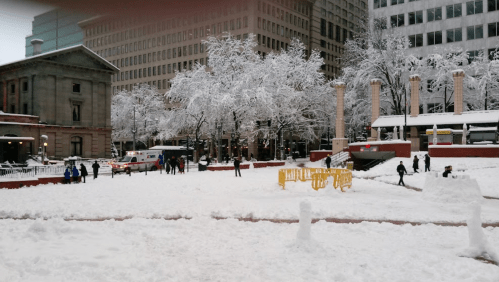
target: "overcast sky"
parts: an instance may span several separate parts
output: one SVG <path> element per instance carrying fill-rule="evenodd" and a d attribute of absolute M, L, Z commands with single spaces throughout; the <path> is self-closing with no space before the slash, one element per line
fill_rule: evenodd
<path fill-rule="evenodd" d="M 25 37 L 32 34 L 32 22 L 35 16 L 50 10 L 52 9 L 52 7 L 22 0 L 0 0 L 0 65 L 13 61 L 25 58 Z"/>

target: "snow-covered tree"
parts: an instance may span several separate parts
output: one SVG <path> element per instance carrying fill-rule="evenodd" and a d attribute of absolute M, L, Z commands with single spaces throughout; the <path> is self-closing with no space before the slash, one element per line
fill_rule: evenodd
<path fill-rule="evenodd" d="M 410 45 L 407 36 L 390 31 L 382 32 L 382 27 L 376 25 L 372 28 L 366 28 L 351 40 L 347 40 L 345 47 L 345 54 L 342 58 L 343 70 L 342 75 L 335 81 L 342 81 L 346 83 L 345 104 L 348 121 L 353 127 L 363 124 L 371 114 L 367 110 L 371 105 L 370 84 L 371 79 L 380 79 L 382 83 L 380 97 L 382 114 L 403 114 L 405 106 L 404 95 L 407 90 L 408 78 L 414 62 L 418 62 L 417 57 L 409 54 L 408 49 Z"/>
<path fill-rule="evenodd" d="M 159 131 L 159 121 L 165 114 L 165 103 L 163 95 L 158 92 L 157 88 L 149 86 L 148 84 L 135 85 L 131 91 L 123 90 L 115 94 L 112 99 L 111 112 L 111 116 L 113 131 L 112 135 L 113 139 L 122 138 L 133 138 L 133 131 L 136 130 L 136 139 L 146 144 L 149 139 Z"/>
<path fill-rule="evenodd" d="M 469 73 L 472 77 L 472 87 L 477 90 L 476 95 L 469 99 L 469 103 L 473 106 L 474 109 L 487 110 L 494 110 L 499 108 L 499 46 L 491 55 L 492 59 L 489 59 L 489 55 L 480 51 L 479 56 L 475 57 L 469 68 Z"/>

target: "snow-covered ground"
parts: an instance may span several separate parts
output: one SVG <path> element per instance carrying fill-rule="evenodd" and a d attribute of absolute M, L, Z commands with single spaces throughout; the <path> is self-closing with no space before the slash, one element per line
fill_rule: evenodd
<path fill-rule="evenodd" d="M 442 227 L 427 225 L 417 227 L 373 223 L 351 224 L 335 224 L 320 222 L 312 225 L 312 241 L 297 241 L 296 236 L 299 224 L 276 224 L 267 222 L 251 223 L 228 220 L 218 221 L 210 218 L 200 217 L 190 220 L 171 221 L 136 219 L 119 222 L 112 221 L 98 222 L 66 222 L 60 219 L 43 220 L 1 220 L 0 226 L 0 281 L 235 281 L 447 281 L 451 282 L 462 281 L 497 282 L 499 278 L 499 267 L 458 256 L 459 252 L 468 245 L 466 227 Z M 484 230 L 492 244 L 499 245 L 499 228 Z"/>
<path fill-rule="evenodd" d="M 467 205 L 424 201 L 422 193 L 381 181 L 399 181 L 392 163 L 400 160 L 394 159 L 368 172 L 354 172 L 357 177 L 372 177 L 376 179 L 353 178 L 353 188 L 344 193 L 330 188 L 314 191 L 309 182 L 287 182 L 285 191 L 276 184 L 279 167 L 272 168 L 241 170 L 242 178 L 235 177 L 233 171 L 205 172 L 192 171 L 182 175 L 169 175 L 159 172 L 135 173 L 131 175 L 101 176 L 95 180 L 87 178 L 87 184 L 57 185 L 52 184 L 14 190 L 0 189 L 0 218 L 7 218 L 0 221 L 0 281 L 499 281 L 499 267 L 458 256 L 468 245 L 467 227 L 444 227 L 428 224 L 418 226 L 381 223 L 338 224 L 321 221 L 312 225 L 312 241 L 296 241 L 299 224 L 282 224 L 267 222 L 242 222 L 234 218 L 300 219 L 300 202 L 307 200 L 311 203 L 313 219 L 332 218 L 464 223 L 470 212 Z M 482 203 L 482 219 L 484 223 L 499 223 L 499 200 L 486 200 Z M 465 159 L 469 172 L 499 165 L 497 160 Z M 489 195 L 499 195 L 491 184 L 499 180 L 499 175 L 483 173 L 479 183 L 490 183 Z M 492 247 L 499 247 L 499 228 L 483 229 Z M 406 177 L 406 184 L 423 187 L 425 173 Z M 66 221 L 62 219 L 109 219 L 132 218 L 124 221 Z M 432 158 L 433 168 L 454 163 Z M 304 164 L 309 167 L 320 166 L 320 162 Z M 191 219 L 170 220 L 157 219 L 180 217 Z M 409 171 L 410 159 L 403 159 Z M 36 219 L 20 220 L 8 219 L 23 217 Z M 218 221 L 212 217 L 229 218 Z M 296 162 L 286 166 L 296 168 Z"/>
<path fill-rule="evenodd" d="M 499 158 L 431 158 L 430 170 L 443 174 L 445 166 L 453 165 L 453 175 L 466 174 L 478 181 L 483 195 L 493 197 L 499 198 L 499 185 L 497 185 L 499 181 Z M 402 160 L 408 172 L 413 175 L 404 175 L 404 181 L 406 185 L 422 189 L 424 185 L 426 176 L 424 172 L 424 155 L 427 152 L 412 152 L 412 159 L 406 158 L 394 158 L 382 164 L 377 166 L 366 172 L 355 171 L 353 176 L 364 177 L 374 177 L 378 180 L 387 182 L 397 184 L 399 179 L 396 167 Z M 416 155 L 420 158 L 419 165 L 419 173 L 413 174 L 413 156 Z"/>

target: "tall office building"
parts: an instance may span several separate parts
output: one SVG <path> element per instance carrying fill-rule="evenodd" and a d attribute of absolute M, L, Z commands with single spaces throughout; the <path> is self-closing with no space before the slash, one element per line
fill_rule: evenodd
<path fill-rule="evenodd" d="M 37 39 L 42 39 L 44 42 L 42 46 L 42 53 L 48 52 L 73 46 L 83 44 L 83 32 L 77 23 L 83 20 L 89 18 L 89 16 L 81 13 L 71 12 L 61 9 L 55 9 L 35 17 L 32 23 L 32 35 L 26 36 L 26 57 L 30 57 L 33 56 L 33 47 L 30 40 Z"/>
<path fill-rule="evenodd" d="M 408 36 L 414 53 L 425 56 L 431 53 L 438 47 L 448 48 L 459 47 L 469 52 L 472 57 L 480 51 L 489 53 L 499 44 L 499 0 L 475 0 L 471 1 L 461 0 L 369 0 L 369 10 L 372 20 L 382 20 L 395 31 Z"/>
<path fill-rule="evenodd" d="M 367 7 L 365 0 L 348 1 L 344 0 L 324 0 L 316 1 L 282 0 L 265 1 L 249 0 L 247 1 L 228 1 L 223 5 L 210 5 L 210 1 L 204 1 L 204 5 L 174 14 L 170 13 L 160 19 L 146 14 L 139 14 L 129 17 L 103 16 L 81 21 L 80 26 L 84 32 L 84 44 L 120 68 L 121 72 L 113 78 L 114 90 L 129 89 L 138 83 L 148 83 L 162 89 L 167 89 L 176 70 L 190 69 L 197 62 L 205 65 L 207 61 L 206 47 L 201 42 L 209 36 L 220 36 L 227 31 L 239 38 L 244 38 L 251 33 L 255 34 L 258 41 L 257 51 L 264 54 L 286 48 L 293 37 L 300 38 L 307 46 L 309 50 L 318 49 L 325 61 L 323 71 L 329 79 L 339 74 L 340 66 L 337 60 L 344 51 L 343 43 L 346 38 L 352 37 L 357 28 L 357 23 L 360 18 L 366 17 Z"/>

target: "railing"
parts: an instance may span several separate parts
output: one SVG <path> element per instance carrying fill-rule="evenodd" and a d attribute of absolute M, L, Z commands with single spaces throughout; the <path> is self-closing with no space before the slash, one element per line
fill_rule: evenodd
<path fill-rule="evenodd" d="M 328 178 L 333 177 L 334 181 L 332 184 L 336 190 L 339 188 L 344 192 L 344 188 L 346 187 L 350 188 L 352 184 L 352 171 L 345 169 L 333 168 L 329 169 L 319 168 L 298 168 L 294 169 L 280 169 L 278 173 L 278 177 L 279 185 L 285 190 L 285 182 L 289 182 L 291 181 L 295 182 L 299 180 L 303 182 L 306 181 L 312 181 L 312 188 L 316 190 L 324 188 L 328 183 Z"/>
<path fill-rule="evenodd" d="M 14 179 L 25 178 L 32 178 L 43 175 L 59 175 L 62 177 L 66 168 L 67 167 L 60 165 L 62 166 L 38 166 L 19 168 L 0 168 L 0 178 L 10 178 Z"/>

